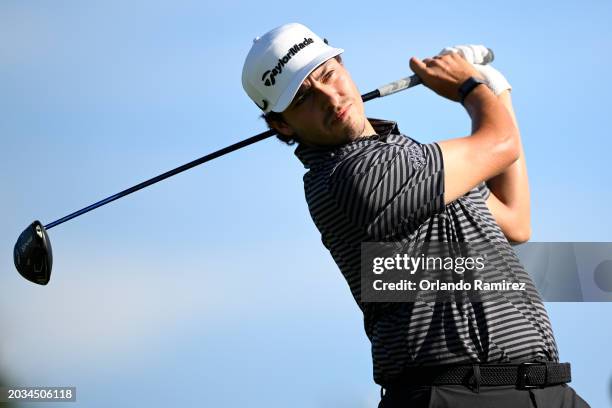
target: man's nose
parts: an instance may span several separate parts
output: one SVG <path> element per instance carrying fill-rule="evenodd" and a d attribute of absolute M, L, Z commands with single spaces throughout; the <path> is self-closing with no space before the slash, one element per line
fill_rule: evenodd
<path fill-rule="evenodd" d="M 327 84 L 319 84 L 317 87 L 317 97 L 320 105 L 324 110 L 331 109 L 335 109 L 339 104 L 340 95 L 335 87 Z"/>

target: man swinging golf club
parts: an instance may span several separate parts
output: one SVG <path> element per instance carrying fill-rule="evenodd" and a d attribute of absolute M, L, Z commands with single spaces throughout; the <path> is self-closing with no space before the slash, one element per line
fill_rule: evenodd
<path fill-rule="evenodd" d="M 269 126 L 277 131 L 281 140 L 298 145 L 294 153 L 308 170 L 304 178 L 305 195 L 313 219 L 363 313 L 366 332 L 371 342 L 375 382 L 381 385 L 381 407 L 584 407 L 588 406 L 566 383 L 570 381 L 570 364 L 560 362 L 549 319 L 537 292 L 529 290 L 500 302 L 460 302 L 430 303 L 422 301 L 398 303 L 395 307 L 373 306 L 360 299 L 360 243 L 398 238 L 412 242 L 469 241 L 494 242 L 513 252 L 508 241 L 522 242 L 530 239 L 529 198 L 525 161 L 509 95 L 510 85 L 495 68 L 470 64 L 480 60 L 487 49 L 480 46 L 461 46 L 444 49 L 441 55 L 426 59 L 410 58 L 410 67 L 428 87 L 439 95 L 462 104 L 472 120 L 472 134 L 425 145 L 401 134 L 395 122 L 366 118 L 362 98 L 340 57 L 342 49 L 332 47 L 302 24 L 286 24 L 256 38 L 243 66 L 242 83 L 247 95 L 260 107 Z M 519 262 L 502 250 L 502 262 L 510 272 L 529 280 Z"/>

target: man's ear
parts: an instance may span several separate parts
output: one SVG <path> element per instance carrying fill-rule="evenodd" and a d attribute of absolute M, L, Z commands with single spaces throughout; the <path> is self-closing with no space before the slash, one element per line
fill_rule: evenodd
<path fill-rule="evenodd" d="M 280 120 L 274 119 L 270 119 L 269 121 L 269 125 L 271 126 L 278 132 L 285 136 L 290 137 L 294 137 L 295 133 L 292 127 L 283 120 L 281 118 Z"/>

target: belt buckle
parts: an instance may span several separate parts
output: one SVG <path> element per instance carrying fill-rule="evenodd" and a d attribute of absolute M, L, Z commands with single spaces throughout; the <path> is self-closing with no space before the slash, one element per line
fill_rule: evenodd
<path fill-rule="evenodd" d="M 517 370 L 517 389 L 532 389 L 540 387 L 536 385 L 527 384 L 527 374 L 526 367 L 533 366 L 541 365 L 544 363 L 538 362 L 523 362 L 518 365 Z"/>

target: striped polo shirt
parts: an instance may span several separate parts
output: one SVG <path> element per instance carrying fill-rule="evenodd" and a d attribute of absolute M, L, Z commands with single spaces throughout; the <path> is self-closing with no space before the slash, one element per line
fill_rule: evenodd
<path fill-rule="evenodd" d="M 326 148 L 298 145 L 294 153 L 308 170 L 303 179 L 306 198 L 311 216 L 321 234 L 322 243 L 328 249 L 347 282 L 353 296 L 363 313 L 365 331 L 372 345 L 374 381 L 384 386 L 397 378 L 406 367 L 473 362 L 490 363 L 512 363 L 537 359 L 558 362 L 558 352 L 547 313 L 531 280 L 488 209 L 485 201 L 490 193 L 484 182 L 448 205 L 444 204 L 444 167 L 441 150 L 436 143 L 422 144 L 400 133 L 395 122 L 369 119 L 377 134 L 361 138 L 340 146 Z M 418 299 L 414 302 L 394 303 L 367 303 L 360 300 L 361 266 L 361 243 L 399 240 L 426 242 L 494 242 L 507 269 L 522 282 L 528 282 L 529 290 L 493 301 L 477 302 L 431 302 Z"/>

